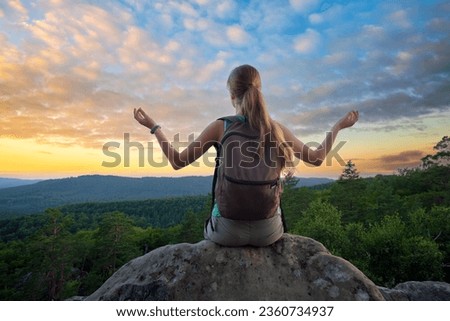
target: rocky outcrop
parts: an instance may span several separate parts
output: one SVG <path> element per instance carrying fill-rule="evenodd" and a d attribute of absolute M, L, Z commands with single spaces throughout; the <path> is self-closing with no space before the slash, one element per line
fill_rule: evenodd
<path fill-rule="evenodd" d="M 391 289 L 380 287 L 379 288 L 386 300 L 395 301 L 450 301 L 450 284 L 443 282 L 425 281 L 421 282 L 413 281 L 408 281 L 410 282 L 401 283 Z"/>
<path fill-rule="evenodd" d="M 85 299 L 90 300 L 234 300 L 358 300 L 385 300 L 376 285 L 348 261 L 332 255 L 321 243 L 309 238 L 285 234 L 279 241 L 272 245 L 264 248 L 246 247 L 233 248 L 220 246 L 205 240 L 195 244 L 180 244 L 164 246 L 131 261 L 122 267 L 95 292 Z"/>

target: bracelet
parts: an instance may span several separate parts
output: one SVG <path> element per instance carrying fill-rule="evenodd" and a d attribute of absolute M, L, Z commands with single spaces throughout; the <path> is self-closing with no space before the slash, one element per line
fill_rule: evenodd
<path fill-rule="evenodd" d="M 162 127 L 159 125 L 155 125 L 155 126 L 151 128 L 150 132 L 151 134 L 155 134 L 156 130 L 157 130 Z"/>

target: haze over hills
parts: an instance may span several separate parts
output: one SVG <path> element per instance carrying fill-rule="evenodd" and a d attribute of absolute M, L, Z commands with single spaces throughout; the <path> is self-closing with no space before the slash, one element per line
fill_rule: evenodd
<path fill-rule="evenodd" d="M 32 179 L 28 179 L 8 178 L 1 178 L 0 176 L 0 189 L 5 188 L 20 186 L 33 184 L 38 182 L 42 180 Z"/>
<path fill-rule="evenodd" d="M 212 176 L 160 177 L 148 177 L 138 178 L 114 176 L 92 175 L 75 177 L 44 180 L 31 184 L 0 189 L 0 218 L 12 217 L 42 212 L 47 208 L 77 203 L 90 202 L 106 202 L 132 200 L 155 199 L 184 196 L 207 195 L 211 190 Z M 301 178 L 297 186 L 311 186 L 333 182 L 329 178 Z"/>

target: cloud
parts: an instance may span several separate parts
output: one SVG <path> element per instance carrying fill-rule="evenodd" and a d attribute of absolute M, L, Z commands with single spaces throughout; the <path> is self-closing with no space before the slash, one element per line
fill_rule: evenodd
<path fill-rule="evenodd" d="M 388 21 L 400 27 L 405 29 L 409 28 L 413 25 L 412 24 L 409 18 L 408 14 L 406 10 L 399 10 L 394 12 L 388 16 Z"/>
<path fill-rule="evenodd" d="M 171 133 L 178 131 L 197 132 L 209 121 L 233 112 L 226 89 L 226 79 L 232 67 L 244 63 L 253 63 L 263 76 L 263 91 L 274 116 L 298 132 L 310 134 L 323 132 L 347 111 L 356 108 L 361 111 L 361 123 L 375 131 L 387 131 L 409 128 L 422 133 L 428 125 L 417 120 L 418 116 L 445 113 L 450 109 L 449 76 L 450 50 L 448 6 L 435 7 L 421 4 L 419 10 L 373 4 L 369 11 L 361 2 L 350 2 L 347 6 L 337 5 L 325 11 L 320 10 L 318 1 L 292 1 L 284 5 L 277 2 L 202 1 L 192 2 L 168 1 L 145 3 L 137 1 L 81 1 L 75 6 L 63 1 L 46 2 L 38 12 L 32 11 L 30 3 L 23 2 L 23 10 L 5 6 L 0 24 L 0 83 L 1 135 L 31 138 L 49 142 L 98 146 L 102 141 L 121 138 L 124 132 L 136 133 L 139 138 L 148 139 L 130 116 L 133 106 L 143 106 Z M 388 17 L 398 17 L 398 23 L 390 23 Z"/>
<path fill-rule="evenodd" d="M 187 30 L 200 31 L 204 31 L 206 30 L 211 26 L 208 20 L 204 19 L 199 19 L 187 18 L 185 19 L 184 20 L 184 26 Z"/>
<path fill-rule="evenodd" d="M 295 51 L 302 54 L 306 54 L 311 53 L 316 50 L 320 42 L 321 37 L 319 33 L 316 31 L 312 29 L 307 29 L 306 32 L 299 36 L 294 40 L 294 47 Z"/>
<path fill-rule="evenodd" d="M 417 150 L 407 150 L 409 151 L 404 151 L 397 154 L 384 155 L 374 160 L 378 163 L 378 167 L 384 170 L 396 170 L 400 168 L 411 168 L 416 167 L 421 164 L 421 159 L 426 155 L 423 151 Z"/>
<path fill-rule="evenodd" d="M 207 5 L 209 2 L 209 0 L 195 0 L 195 2 L 199 5 Z"/>
<path fill-rule="evenodd" d="M 219 58 L 218 59 L 210 63 L 205 65 L 200 71 L 200 72 L 196 78 L 198 82 L 202 83 L 206 82 L 211 79 L 214 75 L 221 71 L 222 71 L 225 66 L 225 62 L 223 59 Z"/>
<path fill-rule="evenodd" d="M 324 19 L 323 15 L 315 13 L 310 15 L 309 14 L 308 20 L 309 18 L 310 23 L 315 24 L 319 24 L 323 22 L 324 20 Z"/>
<path fill-rule="evenodd" d="M 218 5 L 216 7 L 216 13 L 218 17 L 223 19 L 228 17 L 233 13 L 236 8 L 236 5 L 234 1 L 230 0 L 226 0 L 224 1 L 220 1 Z"/>
<path fill-rule="evenodd" d="M 177 2 L 173 1 L 169 3 L 169 6 L 171 6 L 177 10 L 184 15 L 189 16 L 196 17 L 198 16 L 198 12 L 194 9 L 192 5 L 191 5 L 187 2 Z"/>
<path fill-rule="evenodd" d="M 26 19 L 26 18 L 28 15 L 28 11 L 23 5 L 20 0 L 8 0 L 8 3 L 9 7 L 22 16 L 22 19 Z"/>
<path fill-rule="evenodd" d="M 247 44 L 250 38 L 249 34 L 241 27 L 238 25 L 232 25 L 234 26 L 229 26 L 226 31 L 226 34 L 229 40 L 234 44 L 238 45 L 242 45 Z"/>
<path fill-rule="evenodd" d="M 290 66 L 279 71 L 288 79 L 298 78 L 304 91 L 295 96 L 298 101 L 290 106 L 307 114 L 318 108 L 331 107 L 335 112 L 322 116 L 321 120 L 328 119 L 330 123 L 332 118 L 337 116 L 337 112 L 356 108 L 362 112 L 361 123 L 381 124 L 380 131 L 386 125 L 402 119 L 412 119 L 426 115 L 449 111 L 450 92 L 443 90 L 450 83 L 448 69 L 450 48 L 448 32 L 443 30 L 444 21 L 439 18 L 434 17 L 419 36 L 416 26 L 401 30 L 393 26 L 376 23 L 361 22 L 361 29 L 355 25 L 353 30 L 349 30 L 344 38 L 327 31 L 322 34 L 322 43 L 332 50 L 320 59 L 306 57 L 304 62 L 287 59 L 286 64 Z M 425 130 L 427 125 L 417 126 L 415 130 Z"/>
<path fill-rule="evenodd" d="M 289 0 L 290 5 L 298 12 L 303 13 L 305 13 L 315 8 L 319 4 L 319 0 Z"/>

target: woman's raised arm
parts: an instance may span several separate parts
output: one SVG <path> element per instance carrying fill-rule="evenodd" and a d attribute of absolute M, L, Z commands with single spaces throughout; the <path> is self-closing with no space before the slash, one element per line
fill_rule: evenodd
<path fill-rule="evenodd" d="M 358 111 L 353 111 L 348 113 L 335 124 L 332 128 L 330 132 L 327 132 L 326 136 L 321 145 L 314 149 L 311 148 L 306 145 L 300 140 L 286 127 L 280 124 L 281 129 L 282 129 L 287 143 L 292 145 L 295 157 L 301 159 L 307 163 L 311 164 L 315 166 L 320 166 L 325 159 L 327 155 L 330 151 L 339 131 L 345 128 L 351 127 L 358 121 L 359 115 Z"/>
<path fill-rule="evenodd" d="M 207 151 L 215 143 L 219 141 L 221 136 L 223 133 L 223 121 L 217 120 L 208 125 L 199 136 L 186 147 L 182 152 L 178 152 L 164 134 L 159 126 L 154 133 L 164 154 L 167 158 L 174 169 L 177 170 L 182 168 L 192 163 Z M 140 124 L 150 129 L 155 128 L 156 122 L 150 117 L 140 108 L 138 109 L 134 109 L 134 117 Z"/>

